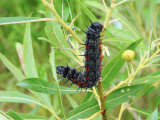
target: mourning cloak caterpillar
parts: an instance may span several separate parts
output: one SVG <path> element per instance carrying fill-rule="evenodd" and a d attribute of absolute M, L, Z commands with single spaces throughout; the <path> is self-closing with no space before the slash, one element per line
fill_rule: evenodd
<path fill-rule="evenodd" d="M 61 74 L 63 78 L 67 78 L 67 80 L 66 82 L 70 80 L 72 83 L 73 84 L 77 85 L 80 88 L 90 88 L 94 87 L 97 83 L 100 77 L 102 66 L 101 67 L 101 62 L 103 57 L 101 54 L 101 44 L 103 43 L 100 43 L 100 32 L 102 31 L 103 27 L 103 25 L 97 22 L 95 22 L 91 24 L 87 32 L 85 32 L 87 36 L 86 35 L 86 40 L 84 45 L 85 45 L 85 54 L 80 56 L 85 56 L 85 70 L 82 72 L 77 72 L 77 71 L 74 67 L 73 69 L 71 68 L 67 65 L 66 67 L 64 66 L 58 66 L 56 67 L 57 71 L 57 74 Z"/>

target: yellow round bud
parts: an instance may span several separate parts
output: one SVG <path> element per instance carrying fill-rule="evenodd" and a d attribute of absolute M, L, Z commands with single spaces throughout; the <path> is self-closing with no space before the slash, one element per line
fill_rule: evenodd
<path fill-rule="evenodd" d="M 125 50 L 122 54 L 122 59 L 126 61 L 132 61 L 130 60 L 134 59 L 135 54 L 134 51 L 130 50 Z"/>

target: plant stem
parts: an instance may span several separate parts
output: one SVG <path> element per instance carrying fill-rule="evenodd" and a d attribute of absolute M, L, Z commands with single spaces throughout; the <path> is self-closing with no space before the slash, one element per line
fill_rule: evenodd
<path fill-rule="evenodd" d="M 100 99 L 101 106 L 101 110 L 105 112 L 102 113 L 103 120 L 107 120 L 106 110 L 105 105 L 105 100 L 103 94 L 103 89 L 102 80 L 100 78 L 100 81 L 98 83 L 98 88 Z"/>
<path fill-rule="evenodd" d="M 66 24 L 61 18 L 58 14 L 53 5 L 49 4 L 46 0 L 40 0 L 43 2 L 44 6 L 48 8 L 50 10 L 51 10 L 55 17 L 57 22 L 59 22 L 71 35 L 80 43 L 82 43 L 81 39 L 75 34 L 71 27 Z M 73 24 L 73 23 L 72 22 L 72 24 Z"/>
<path fill-rule="evenodd" d="M 98 115 L 104 112 L 102 111 L 104 110 L 101 110 L 99 111 L 87 119 L 87 120 L 91 120 L 97 116 Z"/>
<path fill-rule="evenodd" d="M 125 109 L 124 102 L 121 106 L 120 112 L 119 113 L 118 120 L 122 120 L 121 119 L 123 112 Z"/>
<path fill-rule="evenodd" d="M 55 116 L 57 120 L 60 120 L 60 117 L 58 116 L 57 115 L 53 110 L 46 106 L 42 104 L 41 105 L 42 107 L 46 109 L 50 112 Z"/>
<path fill-rule="evenodd" d="M 116 0 L 113 0 L 111 4 L 111 7 L 108 9 L 104 0 L 102 0 L 103 3 L 106 9 L 106 15 L 104 24 L 104 28 L 102 30 L 101 35 L 102 37 L 100 39 L 100 43 L 102 43 L 102 38 L 103 40 L 104 33 L 107 28 L 109 24 L 109 22 L 113 9 L 125 1 L 116 4 Z M 103 93 L 103 87 L 102 80 L 101 77 L 98 83 L 98 89 L 100 97 L 101 109 L 101 110 L 105 110 L 104 111 L 102 114 L 103 120 L 107 120 L 106 110 L 105 103 L 105 99 Z M 102 51 L 101 54 L 102 56 Z"/>

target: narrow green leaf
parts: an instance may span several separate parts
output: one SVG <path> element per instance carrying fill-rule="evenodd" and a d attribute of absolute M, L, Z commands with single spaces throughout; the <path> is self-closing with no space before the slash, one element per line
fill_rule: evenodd
<path fill-rule="evenodd" d="M 155 83 L 158 79 L 159 80 L 160 71 L 156 71 L 158 72 L 155 72 L 151 74 L 150 74 L 147 76 L 136 79 L 133 81 L 133 84 L 144 84 L 143 90 L 141 90 L 141 94 L 140 92 L 139 97 L 145 94 L 147 96 L 151 91 L 155 89 L 155 88 L 156 87 L 152 86 L 154 82 Z"/>
<path fill-rule="evenodd" d="M 18 115 L 24 119 L 29 120 L 47 120 L 47 118 L 42 116 L 30 114 L 21 113 L 17 113 Z"/>
<path fill-rule="evenodd" d="M 69 116 L 66 118 L 69 120 L 73 120 L 87 118 L 94 114 L 95 113 L 100 110 L 96 99 L 93 99 L 79 106 L 70 112 Z"/>
<path fill-rule="evenodd" d="M 35 114 L 41 107 L 38 105 L 36 105 L 30 112 L 29 114 Z"/>
<path fill-rule="evenodd" d="M 61 108 L 63 115 L 64 119 L 66 119 L 65 116 L 63 105 L 62 99 L 61 96 L 59 84 L 57 79 L 56 72 L 55 59 L 54 49 L 52 48 L 50 55 L 50 62 L 52 69 L 53 77 L 54 77 L 56 81 L 56 86 L 57 84 L 56 88 L 57 86 L 57 91 L 60 103 Z"/>
<path fill-rule="evenodd" d="M 152 76 L 159 76 L 160 74 L 160 70 L 151 74 L 149 75 Z"/>
<path fill-rule="evenodd" d="M 61 48 L 65 48 L 63 49 L 70 48 L 70 46 L 66 40 L 62 29 L 60 25 L 58 23 L 51 21 L 53 22 L 47 22 L 45 27 L 45 31 L 47 38 L 48 36 L 49 41 L 51 41 L 54 46 L 59 46 Z M 65 56 L 69 56 L 71 58 L 76 62 L 79 64 L 80 64 L 79 59 L 78 61 L 77 55 L 70 50 L 63 50 L 62 52 Z M 47 13 L 46 16 L 49 17 L 54 18 L 54 16 L 51 12 L 47 10 L 46 13 Z"/>
<path fill-rule="evenodd" d="M 16 67 L 4 56 L 0 53 L 0 58 L 4 64 L 11 72 L 16 78 L 18 80 L 23 80 L 25 78 L 21 71 Z"/>
<path fill-rule="evenodd" d="M 78 107 L 78 105 L 76 101 L 77 100 L 74 100 L 71 96 L 67 95 L 66 96 L 71 105 L 73 109 L 77 107 Z"/>
<path fill-rule="evenodd" d="M 142 115 L 146 116 L 146 117 L 150 116 L 151 113 L 152 115 L 152 112 L 148 110 L 141 109 L 137 108 L 130 108 L 133 110 L 137 112 Z M 158 113 L 158 119 L 160 119 L 160 113 Z"/>
<path fill-rule="evenodd" d="M 0 120 L 14 120 L 14 119 L 10 117 L 10 116 L 5 113 L 1 111 L 0 112 Z"/>
<path fill-rule="evenodd" d="M 29 79 L 25 79 L 17 83 L 18 86 L 24 87 L 31 90 L 42 93 L 51 94 L 58 94 L 57 91 L 57 85 L 55 84 L 50 83 L 46 81 L 42 80 L 38 78 L 27 78 Z M 63 94 L 69 94 L 76 93 L 77 89 L 72 88 L 62 87 L 60 85 L 60 93 Z"/>
<path fill-rule="evenodd" d="M 120 23 L 125 27 L 127 28 L 128 32 L 132 33 L 132 35 L 136 37 L 137 40 L 140 36 L 141 37 L 140 33 L 136 28 L 130 21 L 126 19 L 126 17 L 122 15 L 119 11 L 114 10 L 112 14 L 112 17 L 115 19 L 120 19 Z M 95 1 L 87 1 L 86 3 L 91 6 L 104 12 L 106 12 L 105 9 L 105 7 L 101 4 Z"/>
<path fill-rule="evenodd" d="M 88 19 L 89 17 L 92 22 L 98 21 L 97 20 L 97 19 L 94 15 L 86 6 L 86 5 L 81 2 L 81 6 L 83 10 L 88 17 Z"/>
<path fill-rule="evenodd" d="M 8 91 L 0 91 L 0 102 L 10 102 L 23 103 L 34 104 L 41 105 L 41 103 L 34 98 L 32 97 L 21 93 Z"/>
<path fill-rule="evenodd" d="M 158 120 L 158 110 L 156 108 L 155 111 L 146 119 L 149 120 Z"/>
<path fill-rule="evenodd" d="M 62 20 L 63 19 L 66 23 L 69 16 L 69 5 L 68 0 L 67 1 L 63 1 L 63 12 L 62 10 L 63 14 Z"/>
<path fill-rule="evenodd" d="M 107 111 L 108 110 L 127 101 L 133 96 L 136 96 L 138 92 L 139 91 L 141 90 L 143 85 L 136 85 L 132 86 L 129 86 L 118 89 L 112 93 L 107 97 L 105 101 L 106 107 Z M 68 117 L 69 120 L 81 119 L 89 117 L 94 114 L 94 113 L 99 111 L 99 106 L 96 99 L 95 98 L 79 106 L 72 111 L 71 112 L 69 116 Z"/>
<path fill-rule="evenodd" d="M 158 96 L 156 100 L 155 107 L 155 109 L 158 108 L 158 107 L 160 103 L 160 96 Z"/>
<path fill-rule="evenodd" d="M 87 102 L 92 96 L 93 94 L 91 92 L 87 92 L 86 96 L 85 97 L 82 102 L 83 103 Z"/>
<path fill-rule="evenodd" d="M 149 85 L 150 88 L 146 91 L 145 96 L 148 96 L 155 88 L 155 86 L 151 86 L 151 88 Z M 147 86 L 147 87 L 148 87 L 149 86 Z"/>
<path fill-rule="evenodd" d="M 133 83 L 134 84 L 139 84 L 137 83 L 142 84 L 144 84 L 142 83 L 147 84 L 151 84 L 159 80 L 160 80 L 160 77 L 158 76 L 145 76 L 147 77 L 142 77 L 134 80 Z"/>
<path fill-rule="evenodd" d="M 30 22 L 34 22 L 47 21 L 50 19 L 51 20 L 50 18 L 46 18 L 32 17 L 1 17 L 0 20 L 0 25 L 14 24 L 25 23 Z"/>
<path fill-rule="evenodd" d="M 138 93 L 143 87 L 143 85 L 139 84 L 141 85 L 136 85 L 124 87 L 117 90 L 112 93 L 108 96 L 107 96 L 106 100 L 105 104 L 106 102 L 106 108 L 109 109 L 121 104 L 127 101 L 132 97 L 138 95 Z"/>
<path fill-rule="evenodd" d="M 11 110 L 8 112 L 7 111 L 7 115 L 8 115 L 15 120 L 23 120 L 17 113 Z"/>
<path fill-rule="evenodd" d="M 38 77 L 38 75 L 35 64 L 33 52 L 32 43 L 31 34 L 30 27 L 30 23 L 27 23 L 26 25 L 24 38 L 23 45 L 23 53 L 24 65 L 26 77 L 31 77 L 29 78 L 34 77 Z"/>
<path fill-rule="evenodd" d="M 121 58 L 123 51 L 128 49 L 133 50 L 139 45 L 142 39 L 143 38 L 141 38 L 137 40 L 131 44 L 126 48 L 116 55 L 104 68 L 102 72 L 103 84 L 104 88 L 108 88 L 106 87 L 110 86 L 110 84 L 112 81 L 116 76 L 124 64 L 126 62 Z"/>
<path fill-rule="evenodd" d="M 24 65 L 25 73 L 27 78 L 34 78 L 32 77 L 36 78 L 37 77 L 38 79 L 38 74 L 36 68 L 34 57 L 33 52 L 32 42 L 31 35 L 30 27 L 30 23 L 27 23 L 26 25 L 24 38 L 23 45 L 23 55 Z M 52 106 L 50 100 L 50 96 L 45 94 L 36 93 L 37 97 L 39 97 L 43 103 L 47 105 L 48 107 L 52 108 Z"/>
<path fill-rule="evenodd" d="M 139 116 L 138 120 L 141 120 L 141 117 Z"/>

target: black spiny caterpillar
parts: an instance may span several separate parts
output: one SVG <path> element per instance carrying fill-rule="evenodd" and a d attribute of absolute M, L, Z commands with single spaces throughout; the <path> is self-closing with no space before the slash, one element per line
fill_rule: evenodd
<path fill-rule="evenodd" d="M 80 87 L 78 88 L 90 88 L 95 87 L 100 77 L 102 66 L 101 67 L 101 62 L 103 57 L 101 54 L 101 44 L 103 43 L 100 43 L 100 32 L 102 31 L 103 27 L 103 25 L 97 22 L 95 22 L 91 24 L 87 32 L 85 32 L 87 36 L 86 35 L 86 40 L 84 46 L 85 44 L 85 53 L 81 56 L 85 56 L 85 70 L 82 72 L 77 72 L 77 71 L 74 67 L 73 69 L 71 68 L 67 65 L 66 67 L 64 66 L 58 66 L 56 67 L 57 71 L 57 74 L 61 74 L 63 76 L 61 77 L 67 78 L 67 82 L 69 80 L 74 84 L 78 86 Z"/>

